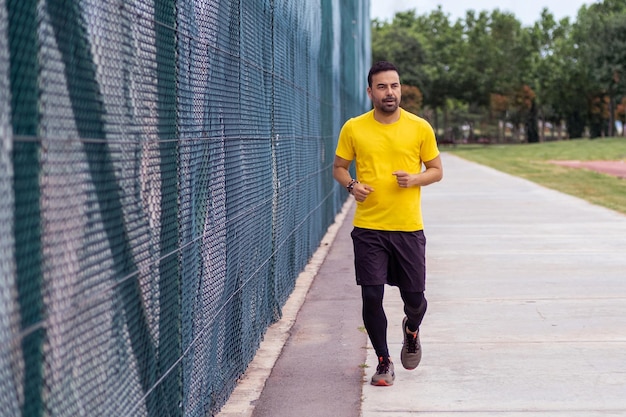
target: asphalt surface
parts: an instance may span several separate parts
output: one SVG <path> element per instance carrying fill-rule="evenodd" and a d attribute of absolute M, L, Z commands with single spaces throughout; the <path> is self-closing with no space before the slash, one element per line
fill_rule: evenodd
<path fill-rule="evenodd" d="M 461 417 L 490 416 L 585 417 L 626 415 L 626 216 L 572 197 L 444 153 L 444 181 L 423 188 L 423 204 L 426 227 L 429 308 L 421 329 L 423 362 L 415 371 L 405 371 L 400 364 L 402 305 L 397 289 L 388 287 L 385 303 L 389 324 L 389 344 L 396 366 L 396 380 L 392 387 L 374 387 L 368 383 L 377 361 L 361 327 L 359 290 L 354 283 L 352 248 L 350 238 L 352 207 L 346 208 L 345 216 L 325 242 L 329 250 L 318 257 L 320 264 L 292 308 L 292 319 L 286 313 L 279 337 L 268 331 L 267 343 L 219 416 L 324 416 Z"/>

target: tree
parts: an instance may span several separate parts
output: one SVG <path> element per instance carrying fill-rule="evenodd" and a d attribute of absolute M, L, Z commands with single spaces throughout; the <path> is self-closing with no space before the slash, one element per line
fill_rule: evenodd
<path fill-rule="evenodd" d="M 397 66 L 401 76 L 401 83 L 415 86 L 423 89 L 426 77 L 424 70 L 426 58 L 423 44 L 413 27 L 413 23 L 415 19 L 415 11 L 396 13 L 391 23 L 374 21 L 372 27 L 372 58 L 374 62 L 381 61 L 387 61 L 392 62 Z"/>
<path fill-rule="evenodd" d="M 601 3 L 595 3 L 588 7 L 583 6 L 579 12 L 574 34 L 575 41 L 579 47 L 579 57 L 582 63 L 588 68 L 586 90 L 589 104 L 588 111 L 592 137 L 604 135 L 613 135 L 614 129 L 615 100 L 620 91 L 624 91 L 624 78 L 626 78 L 626 2 L 622 0 L 606 0 Z M 599 110 L 605 102 L 609 106 L 607 111 Z"/>
<path fill-rule="evenodd" d="M 458 23 L 454 25 L 450 23 L 449 16 L 442 11 L 440 6 L 428 15 L 419 17 L 414 20 L 413 27 L 424 45 L 426 61 L 423 68 L 425 76 L 420 86 L 424 95 L 424 104 L 434 109 L 434 124 L 437 132 L 439 125 L 437 116 L 437 109 L 441 110 L 444 116 L 443 131 L 447 131 L 447 123 L 448 119 L 447 108 L 448 100 L 459 95 L 459 76 L 458 57 L 462 43 L 462 25 Z"/>
<path fill-rule="evenodd" d="M 538 20 L 529 31 L 533 51 L 531 59 L 532 65 L 532 80 L 530 84 L 536 93 L 535 103 L 537 116 L 541 123 L 541 128 L 538 132 L 540 141 L 545 141 L 545 127 L 548 123 L 558 127 L 558 138 L 561 138 L 561 128 L 562 122 L 566 117 L 566 111 L 564 105 L 569 99 L 564 96 L 570 94 L 575 90 L 568 88 L 568 73 L 571 68 L 573 60 L 569 56 L 568 37 L 571 31 L 571 27 L 568 17 L 557 22 L 547 8 L 543 8 L 539 22 Z"/>
<path fill-rule="evenodd" d="M 467 10 L 465 18 L 452 22 L 440 7 L 428 14 L 418 15 L 414 10 L 396 14 L 391 22 L 374 21 L 372 27 L 372 55 L 375 60 L 390 60 L 400 68 L 402 85 L 417 87 L 422 94 L 423 112 L 431 113 L 435 130 L 440 131 L 438 114 L 443 116 L 443 132 L 449 132 L 470 126 L 470 138 L 475 125 L 495 136 L 496 126 L 503 127 L 510 122 L 515 130 L 525 126 L 526 140 L 530 142 L 544 139 L 545 125 L 557 126 L 559 139 L 564 120 L 570 138 L 582 137 L 587 127 L 594 136 L 612 134 L 619 100 L 626 95 L 626 0 L 605 0 L 581 7 L 573 24 L 567 17 L 557 22 L 547 8 L 543 10 L 539 20 L 533 26 L 525 27 L 511 14 L 499 10 L 475 12 Z"/>
<path fill-rule="evenodd" d="M 615 116 L 616 120 L 620 121 L 622 125 L 622 136 L 626 137 L 626 96 L 624 96 L 621 101 L 616 107 Z"/>
<path fill-rule="evenodd" d="M 401 85 L 402 97 L 402 107 L 408 111 L 415 114 L 419 114 L 421 110 L 422 102 L 423 97 L 421 91 L 417 87 L 405 84 Z"/>

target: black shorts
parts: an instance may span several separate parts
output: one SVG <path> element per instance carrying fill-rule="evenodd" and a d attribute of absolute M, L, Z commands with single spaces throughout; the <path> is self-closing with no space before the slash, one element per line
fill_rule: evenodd
<path fill-rule="evenodd" d="M 424 292 L 426 274 L 425 267 L 425 251 L 426 239 L 422 230 L 413 232 L 387 231 L 364 229 L 355 227 L 351 234 L 353 240 L 355 261 L 356 280 L 358 285 L 375 285 L 388 284 L 409 292 Z"/>

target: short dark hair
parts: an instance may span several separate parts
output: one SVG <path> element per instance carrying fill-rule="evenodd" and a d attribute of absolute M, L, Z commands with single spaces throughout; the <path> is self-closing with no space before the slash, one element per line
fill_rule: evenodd
<path fill-rule="evenodd" d="M 395 71 L 399 74 L 397 67 L 393 64 L 389 62 L 385 61 L 379 61 L 374 63 L 370 69 L 367 80 L 370 88 L 372 87 L 372 78 L 375 74 L 386 71 Z"/>

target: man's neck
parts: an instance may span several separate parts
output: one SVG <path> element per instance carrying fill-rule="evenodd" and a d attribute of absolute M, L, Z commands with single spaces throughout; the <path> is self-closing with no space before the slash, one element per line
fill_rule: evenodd
<path fill-rule="evenodd" d="M 397 109 L 397 110 L 392 113 L 388 113 L 380 111 L 374 109 L 374 116 L 375 120 L 382 124 L 390 124 L 394 123 L 399 120 L 400 116 L 400 108 Z"/>

